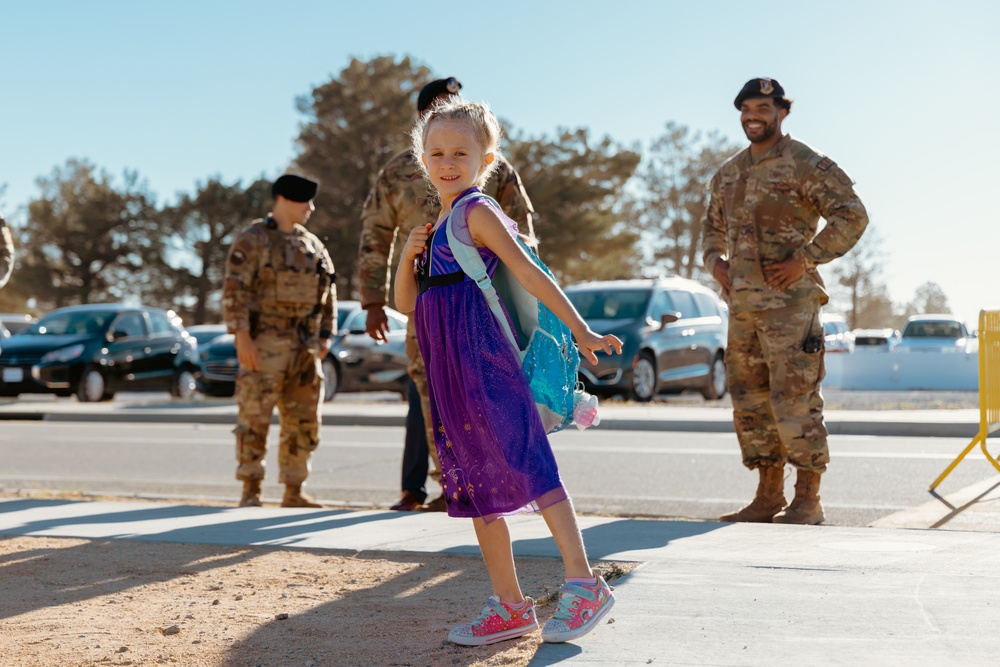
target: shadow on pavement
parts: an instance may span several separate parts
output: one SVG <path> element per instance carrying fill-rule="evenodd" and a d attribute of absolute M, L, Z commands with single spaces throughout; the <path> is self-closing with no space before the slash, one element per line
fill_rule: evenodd
<path fill-rule="evenodd" d="M 264 542 L 278 543 L 282 546 L 292 546 L 314 533 L 379 521 L 403 519 L 406 513 L 382 513 L 361 514 L 346 509 L 304 513 L 293 511 L 253 518 L 252 513 L 237 508 L 181 505 L 136 508 L 121 511 L 96 513 L 87 511 L 95 505 L 76 501 L 58 501 L 35 499 L 2 501 L 0 508 L 5 514 L 39 509 L 48 510 L 61 506 L 67 510 L 57 517 L 31 520 L 3 531 L 6 535 L 38 536 L 56 530 L 60 535 L 104 540 L 125 538 L 150 542 L 179 542 L 224 545 L 245 545 Z M 111 534 L 104 531 L 98 536 L 81 528 L 78 532 L 66 529 L 75 526 L 105 526 L 112 524 L 133 524 L 133 529 Z M 160 520 L 166 525 L 188 524 L 178 528 L 160 529 L 154 524 Z"/>
<path fill-rule="evenodd" d="M 185 542 L 235 545 L 268 542 L 270 546 L 291 547 L 304 540 L 312 534 L 380 521 L 404 519 L 407 514 L 382 512 L 364 515 L 348 510 L 331 510 L 327 512 L 311 512 L 305 515 L 296 513 L 278 517 L 274 516 L 225 522 L 217 520 L 210 525 L 180 528 L 142 536 L 141 540 L 154 541 Z M 344 545 L 345 550 L 352 551 L 355 547 Z"/>
<path fill-rule="evenodd" d="M 615 555 L 624 552 L 660 549 L 672 541 L 702 535 L 728 525 L 714 522 L 685 522 L 624 519 L 581 529 L 589 560 L 614 559 Z M 524 554 L 533 556 L 540 555 L 555 548 L 553 538 L 547 537 L 527 540 L 514 540 L 514 555 Z"/>
<path fill-rule="evenodd" d="M 1000 483 L 996 483 L 969 500 L 959 505 L 955 505 L 948 501 L 946 497 L 940 495 L 934 490 L 929 491 L 930 495 L 941 503 L 949 511 L 945 515 L 930 525 L 931 528 L 941 528 L 966 511 L 975 508 L 979 508 L 982 502 L 985 507 L 995 500 L 989 497 L 1000 487 Z"/>

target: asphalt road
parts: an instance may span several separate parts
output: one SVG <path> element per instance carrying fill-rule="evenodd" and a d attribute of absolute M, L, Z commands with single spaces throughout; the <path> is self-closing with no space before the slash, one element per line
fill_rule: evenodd
<path fill-rule="evenodd" d="M 189 502 L 212 501 L 232 502 L 238 495 L 239 485 L 234 479 L 234 445 L 231 426 L 187 423 L 165 424 L 54 422 L 5 422 L 0 430 L 0 490 L 173 499 Z M 700 519 L 712 519 L 747 502 L 753 495 L 757 476 L 741 467 L 735 438 L 730 434 L 570 430 L 554 435 L 552 442 L 566 483 L 580 513 Z M 928 500 L 927 486 L 967 443 L 966 439 L 832 436 L 831 441 L 832 464 L 824 480 L 822 495 L 829 525 L 859 526 Z M 327 504 L 351 507 L 386 507 L 397 499 L 404 429 L 387 427 L 323 427 L 321 446 L 314 456 L 308 491 Z M 945 495 L 996 474 L 982 458 L 971 458 L 956 469 L 939 490 Z M 276 429 L 272 431 L 264 500 L 277 501 Z M 794 475 L 788 470 L 787 493 L 791 498 Z"/>

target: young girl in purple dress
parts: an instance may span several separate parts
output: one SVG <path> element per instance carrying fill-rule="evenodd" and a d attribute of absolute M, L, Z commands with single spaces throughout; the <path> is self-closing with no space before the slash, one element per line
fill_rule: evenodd
<path fill-rule="evenodd" d="M 443 470 L 442 482 L 449 516 L 471 517 L 494 591 L 476 620 L 450 630 L 449 641 L 465 645 L 483 645 L 521 636 L 538 628 L 532 599 L 524 597 L 517 579 L 506 515 L 527 511 L 540 511 L 563 557 L 566 576 L 555 615 L 542 627 L 543 642 L 562 642 L 580 637 L 596 627 L 615 602 L 607 583 L 590 568 L 572 503 L 564 486 L 529 386 L 521 371 L 519 357 L 489 307 L 481 289 L 462 272 L 449 247 L 445 225 L 449 225 L 456 240 L 477 248 L 491 276 L 502 260 L 519 282 L 570 327 L 581 352 L 593 364 L 596 350 L 621 353 L 621 341 L 613 335 L 600 336 L 590 329 L 554 281 L 538 268 L 516 242 L 517 224 L 479 192 L 498 160 L 501 131 L 496 118 L 486 105 L 457 100 L 441 104 L 425 115 L 413 130 L 414 151 L 421 157 L 425 175 L 441 197 L 442 211 L 436 224 L 415 229 L 405 242 L 395 280 L 396 308 L 414 314 L 418 340 L 425 361 L 437 449 Z M 450 216 L 455 202 L 471 196 L 465 215 Z"/>

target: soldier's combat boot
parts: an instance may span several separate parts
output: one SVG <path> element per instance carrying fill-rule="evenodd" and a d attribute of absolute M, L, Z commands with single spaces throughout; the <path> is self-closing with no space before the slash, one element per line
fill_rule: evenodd
<path fill-rule="evenodd" d="M 241 498 L 239 502 L 239 507 L 259 507 L 262 505 L 261 498 L 261 480 L 256 479 L 254 480 L 245 480 L 243 484 L 243 490 Z"/>
<path fill-rule="evenodd" d="M 719 520 L 725 522 L 757 522 L 764 523 L 771 522 L 773 517 L 781 511 L 786 505 L 784 494 L 784 466 L 759 466 L 758 470 L 759 474 L 759 484 L 754 498 L 750 504 L 735 512 L 721 516 Z"/>
<path fill-rule="evenodd" d="M 774 516 L 773 522 L 789 524 L 814 525 L 821 523 L 825 519 L 818 492 L 821 474 L 800 469 L 797 473 L 794 498 L 785 510 Z"/>
<path fill-rule="evenodd" d="M 280 507 L 311 508 L 319 508 L 323 506 L 302 491 L 301 485 L 294 485 L 288 484 L 286 488 Z"/>

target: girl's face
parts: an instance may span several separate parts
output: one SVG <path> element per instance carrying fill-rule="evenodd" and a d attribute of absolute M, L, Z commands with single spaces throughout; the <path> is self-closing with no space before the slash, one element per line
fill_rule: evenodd
<path fill-rule="evenodd" d="M 422 159 L 431 181 L 440 194 L 443 201 L 450 201 L 467 189 L 478 184 L 480 175 L 494 159 L 493 154 L 484 154 L 472 128 L 465 122 L 440 120 L 432 123 L 426 134 Z"/>

